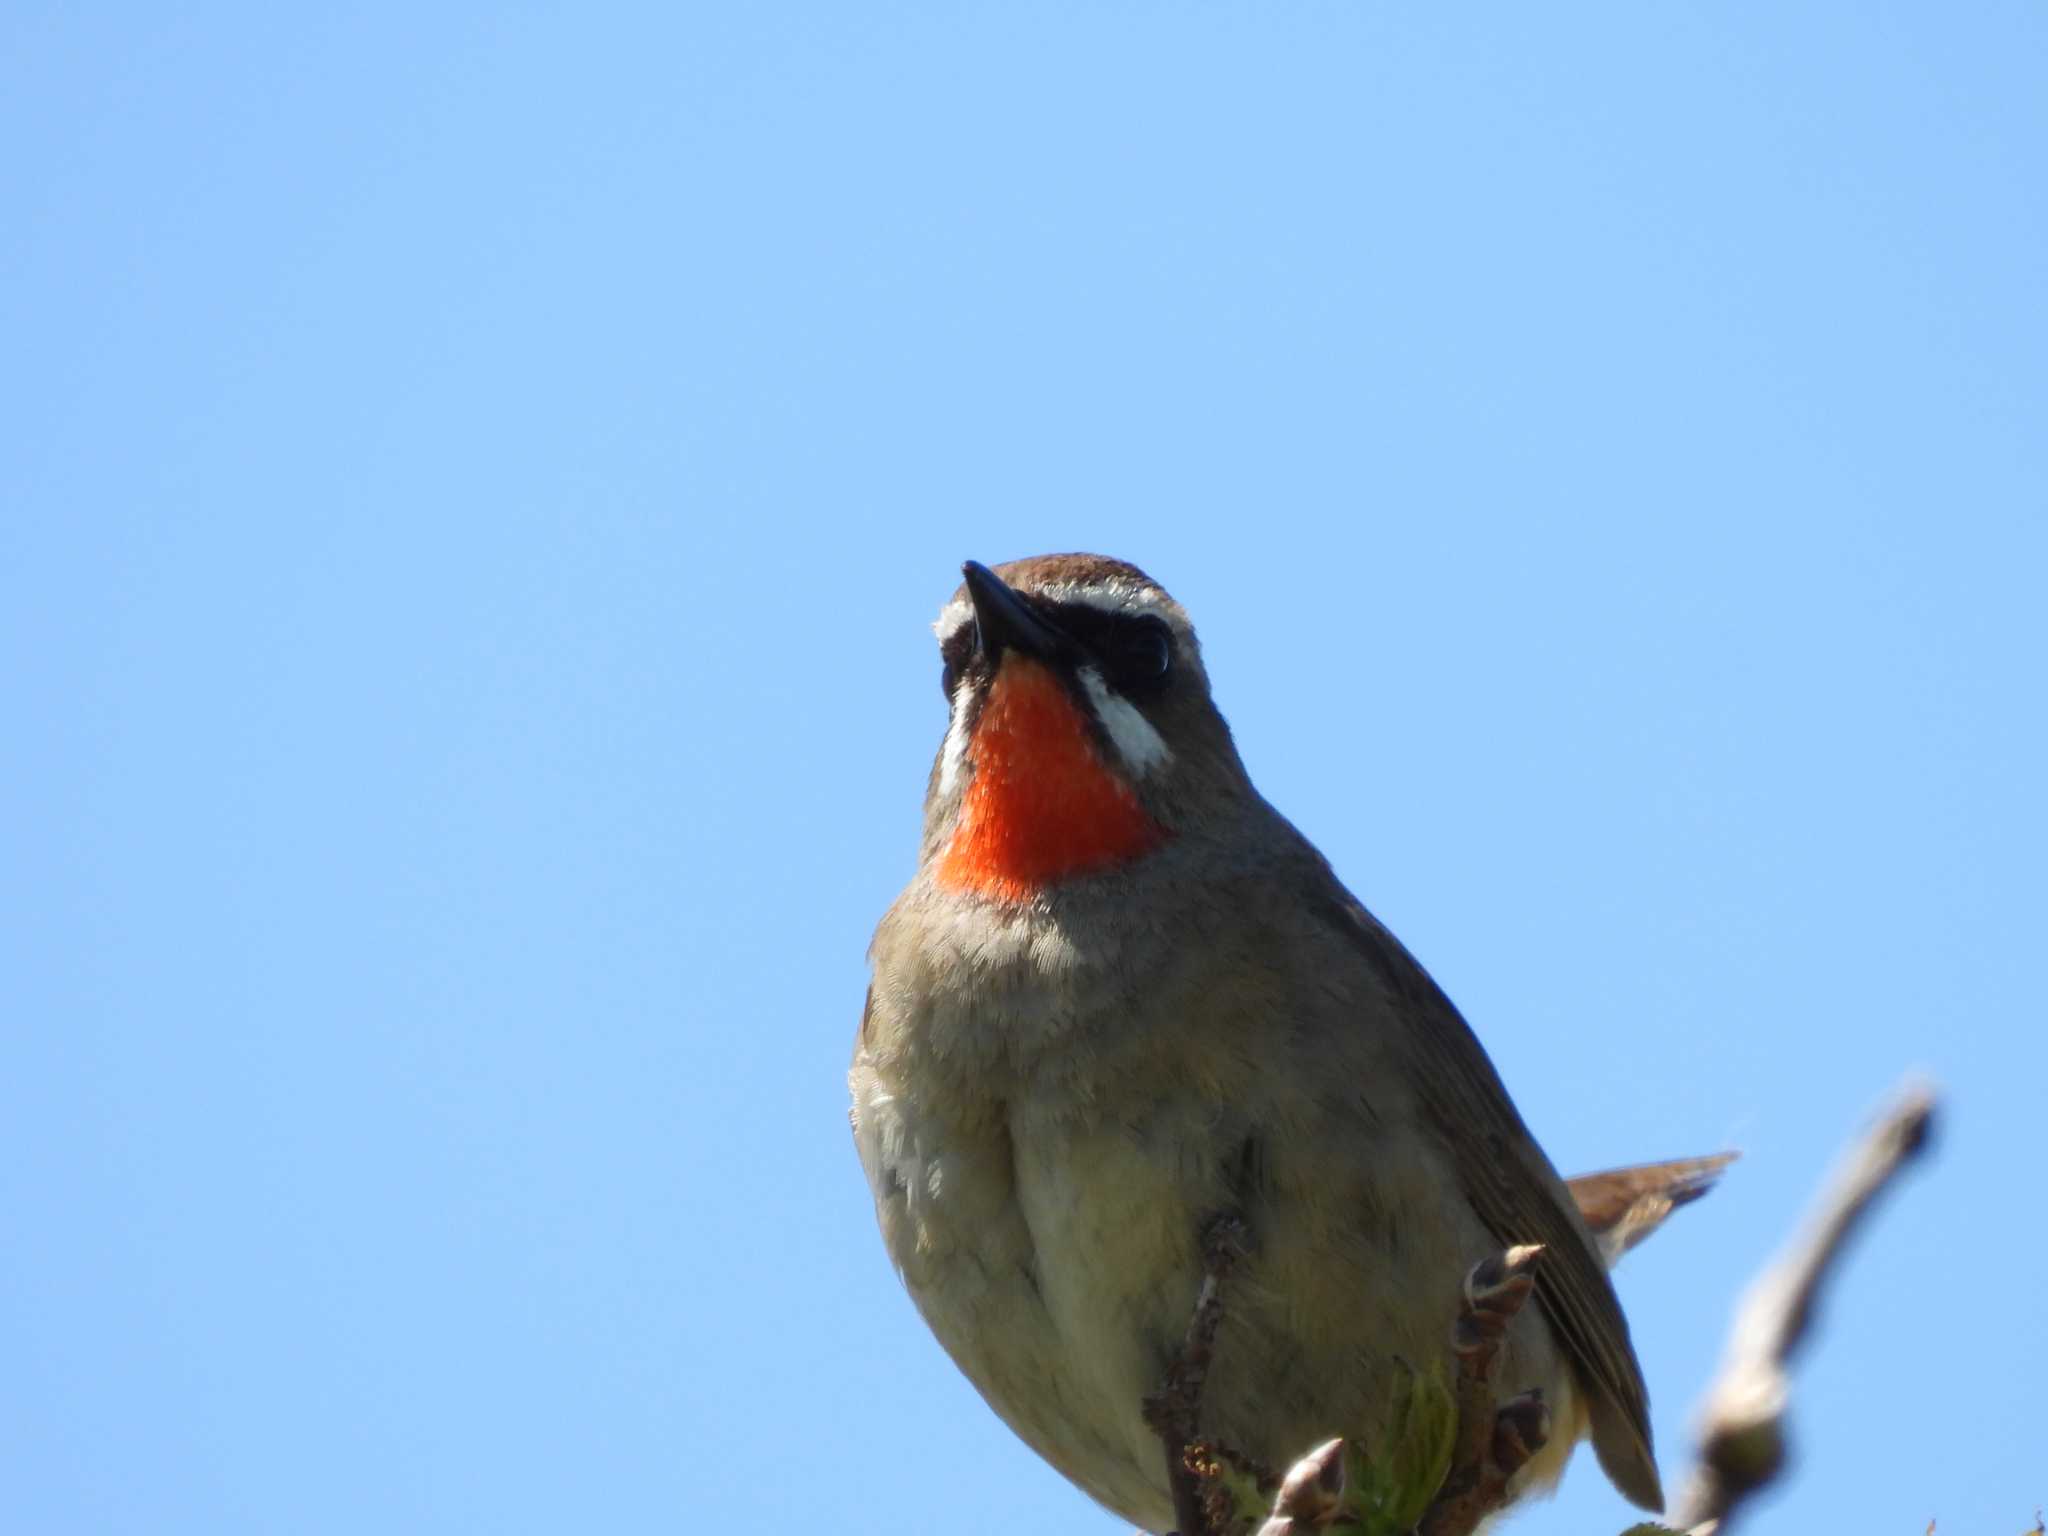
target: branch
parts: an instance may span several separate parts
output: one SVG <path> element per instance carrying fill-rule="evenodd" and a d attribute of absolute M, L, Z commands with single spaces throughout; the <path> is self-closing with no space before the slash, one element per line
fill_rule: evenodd
<path fill-rule="evenodd" d="M 1543 1246 L 1534 1244 L 1513 1247 L 1474 1266 L 1464 1282 L 1461 1310 L 1452 1335 L 1457 1368 L 1458 1429 L 1450 1469 L 1418 1528 L 1419 1536 L 1470 1536 L 1484 1518 L 1504 1504 L 1509 1480 L 1548 1439 L 1549 1422 L 1539 1394 L 1497 1407 L 1491 1381 L 1495 1358 L 1507 1328 L 1529 1300 Z"/>
<path fill-rule="evenodd" d="M 1926 1086 L 1911 1082 L 1837 1172 L 1808 1228 L 1752 1285 L 1737 1312 L 1719 1374 L 1703 1398 L 1698 1463 L 1676 1508 L 1673 1525 L 1696 1536 L 1714 1536 L 1730 1523 L 1743 1502 L 1776 1478 L 1784 1465 L 1790 1389 L 1789 1361 L 1812 1325 L 1818 1293 L 1866 1212 L 1906 1165 L 1927 1146 L 1934 1116 L 1935 1096 Z"/>
<path fill-rule="evenodd" d="M 1202 1399 L 1223 1309 L 1223 1283 L 1248 1251 L 1249 1237 L 1242 1220 L 1228 1211 L 1210 1219 L 1200 1239 L 1204 1277 L 1182 1347 L 1170 1367 L 1166 1384 L 1142 1404 L 1147 1423 L 1160 1435 L 1166 1458 L 1168 1480 L 1179 1536 L 1211 1536 L 1211 1523 L 1203 1506 L 1200 1475 L 1190 1460 L 1190 1451 L 1196 1449 Z"/>

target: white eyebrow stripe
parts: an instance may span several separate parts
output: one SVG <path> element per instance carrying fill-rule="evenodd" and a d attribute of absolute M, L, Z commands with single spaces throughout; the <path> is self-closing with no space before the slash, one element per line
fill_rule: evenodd
<path fill-rule="evenodd" d="M 1172 753 L 1158 731 L 1133 704 L 1108 688 L 1098 668 L 1083 665 L 1078 671 L 1078 676 L 1098 718 L 1127 768 L 1137 776 L 1143 777 L 1172 759 Z"/>
<path fill-rule="evenodd" d="M 1164 593 L 1157 588 L 1120 578 L 1112 578 L 1099 582 L 1084 584 L 1057 582 L 1031 589 L 1033 595 L 1050 602 L 1080 605 L 1113 614 L 1157 612 L 1165 613 L 1167 601 Z"/>
<path fill-rule="evenodd" d="M 1082 606 L 1111 614 L 1167 613 L 1167 598 L 1156 588 L 1118 579 L 1100 583 L 1082 584 L 1062 582 L 1026 589 L 1027 595 L 1052 603 Z M 965 597 L 952 599 L 941 610 L 933 624 L 934 633 L 943 644 L 973 619 L 973 609 L 970 601 Z"/>
<path fill-rule="evenodd" d="M 951 601 L 942 609 L 933 624 L 933 630 L 942 645 L 974 618 L 972 604 L 966 598 L 958 598 Z"/>

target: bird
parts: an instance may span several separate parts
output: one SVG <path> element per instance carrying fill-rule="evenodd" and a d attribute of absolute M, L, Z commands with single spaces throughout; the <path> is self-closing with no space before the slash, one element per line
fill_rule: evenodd
<path fill-rule="evenodd" d="M 1149 1404 L 1173 1371 L 1205 1279 L 1205 1235 L 1222 1216 L 1241 1233 L 1202 1387 L 1199 1432 L 1260 1464 L 1281 1467 L 1329 1436 L 1384 1434 L 1397 1371 L 1447 1362 L 1460 1283 L 1476 1263 L 1512 1245 L 1542 1244 L 1531 1301 L 1507 1328 L 1496 1370 L 1504 1388 L 1542 1394 L 1550 1440 L 1512 1480 L 1511 1497 L 1552 1485 L 1583 1438 L 1620 1494 L 1648 1510 L 1662 1508 L 1645 1384 L 1607 1268 L 1625 1249 L 1712 1181 L 1723 1159 L 1691 1159 L 1591 1176 L 1574 1192 L 1528 1131 L 1480 1042 L 1441 988 L 1341 882 L 1318 850 L 1255 790 L 1212 691 L 1187 611 L 1137 566 L 1097 554 L 1055 554 L 987 566 L 971 561 L 935 624 L 948 720 L 927 783 L 917 871 L 877 925 L 849 1079 L 853 1135 L 888 1254 L 928 1328 L 994 1411 L 1040 1456 L 1109 1511 L 1150 1533 L 1174 1527 L 1173 1480 Z"/>

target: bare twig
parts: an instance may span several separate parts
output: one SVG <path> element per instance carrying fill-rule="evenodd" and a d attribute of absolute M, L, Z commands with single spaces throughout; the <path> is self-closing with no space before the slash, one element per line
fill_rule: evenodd
<path fill-rule="evenodd" d="M 1344 1442 L 1341 1438 L 1329 1440 L 1298 1461 L 1285 1477 L 1275 1499 L 1271 1516 L 1259 1528 L 1257 1536 L 1294 1536 L 1323 1528 L 1340 1509 L 1344 1485 Z"/>
<path fill-rule="evenodd" d="M 1182 1347 L 1171 1367 L 1166 1384 L 1143 1404 L 1147 1421 L 1162 1438 L 1178 1536 L 1208 1536 L 1197 1473 L 1188 1465 L 1188 1450 L 1198 1435 L 1200 1405 L 1222 1315 L 1222 1284 L 1247 1250 L 1247 1234 L 1241 1219 L 1227 1212 L 1209 1221 L 1200 1239 L 1204 1277 Z"/>
<path fill-rule="evenodd" d="M 1789 1361 L 1810 1327 L 1820 1289 L 1864 1214 L 1910 1160 L 1927 1145 L 1936 1103 L 1929 1087 L 1910 1083 L 1837 1172 L 1807 1230 L 1754 1282 L 1737 1312 L 1720 1372 L 1703 1400 L 1698 1463 L 1677 1506 L 1673 1525 L 1699 1536 L 1723 1532 L 1745 1500 L 1776 1477 L 1785 1462 L 1785 1424 L 1790 1394 Z"/>
<path fill-rule="evenodd" d="M 1534 1267 L 1544 1251 L 1541 1245 L 1520 1245 L 1482 1261 L 1469 1272 L 1452 1338 L 1457 1370 L 1458 1433 L 1448 1475 L 1420 1525 L 1421 1536 L 1464 1536 L 1503 1501 L 1508 1480 L 1548 1438 L 1548 1416 L 1539 1393 L 1518 1398 L 1496 1410 L 1491 1381 L 1494 1361 L 1507 1326 L 1522 1309 L 1534 1285 Z"/>
<path fill-rule="evenodd" d="M 1512 1247 L 1479 1263 L 1466 1275 L 1461 1308 L 1453 1330 L 1453 1346 L 1457 1364 L 1457 1398 L 1460 1415 L 1459 1439 L 1454 1457 L 1454 1474 L 1459 1465 L 1476 1464 L 1489 1445 L 1492 1433 L 1493 1400 L 1490 1386 L 1494 1362 L 1507 1327 L 1526 1302 L 1534 1286 L 1534 1265 L 1544 1251 L 1540 1243 Z"/>

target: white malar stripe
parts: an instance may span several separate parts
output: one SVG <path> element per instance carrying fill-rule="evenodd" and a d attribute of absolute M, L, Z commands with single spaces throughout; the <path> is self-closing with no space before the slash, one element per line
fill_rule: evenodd
<path fill-rule="evenodd" d="M 942 795 L 950 795 L 958 788 L 965 761 L 969 734 L 965 719 L 971 690 L 963 683 L 956 687 L 949 727 L 943 746 L 940 763 L 939 790 Z"/>
<path fill-rule="evenodd" d="M 941 611 L 932 627 L 941 645 L 945 644 L 953 634 L 973 620 L 973 608 L 966 598 L 951 600 Z"/>
<path fill-rule="evenodd" d="M 1093 665 L 1080 668 L 1078 675 L 1099 720 L 1105 729 L 1124 764 L 1133 773 L 1142 777 L 1171 760 L 1171 751 L 1157 730 L 1133 704 L 1108 688 L 1099 671 Z"/>

